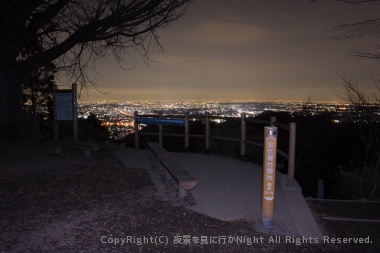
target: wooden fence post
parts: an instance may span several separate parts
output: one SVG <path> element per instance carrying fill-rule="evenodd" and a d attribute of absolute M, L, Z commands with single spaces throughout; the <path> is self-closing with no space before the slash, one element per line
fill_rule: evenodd
<path fill-rule="evenodd" d="M 189 150 L 189 113 L 186 109 L 185 116 L 185 151 L 188 152 Z"/>
<path fill-rule="evenodd" d="M 58 129 L 59 127 L 57 120 L 57 113 L 56 102 L 57 104 L 56 97 L 57 85 L 54 85 L 53 88 L 53 94 L 54 110 L 54 141 L 58 141 L 59 139 Z"/>
<path fill-rule="evenodd" d="M 163 146 L 163 125 L 161 124 L 159 124 L 158 127 L 159 144 L 162 148 Z M 163 114 L 161 110 L 159 113 L 159 119 L 161 119 Z"/>
<path fill-rule="evenodd" d="M 135 138 L 135 149 L 139 149 L 139 135 L 138 131 L 139 133 L 138 124 L 138 111 L 135 111 L 134 114 L 134 122 Z"/>
<path fill-rule="evenodd" d="M 293 122 L 289 124 L 289 146 L 288 157 L 289 155 L 288 162 L 288 170 L 287 187 L 290 188 L 294 188 L 294 184 L 295 164 L 295 158 L 296 138 L 296 123 Z"/>
<path fill-rule="evenodd" d="M 72 91 L 73 109 L 73 142 L 76 143 L 78 142 L 78 120 L 77 103 L 77 85 L 78 84 L 74 83 L 72 85 Z"/>
<path fill-rule="evenodd" d="M 243 158 L 246 154 L 246 143 L 245 145 L 246 137 L 246 123 L 245 118 L 246 120 L 246 115 L 247 114 L 243 113 L 241 115 L 241 158 Z"/>
<path fill-rule="evenodd" d="M 271 126 L 275 126 L 273 125 L 277 122 L 276 117 L 274 117 L 274 116 L 270 118 L 270 122 Z"/>
<path fill-rule="evenodd" d="M 210 148 L 210 138 L 209 140 L 210 134 L 210 114 L 211 113 L 207 112 L 205 114 L 205 153 L 208 153 Z"/>

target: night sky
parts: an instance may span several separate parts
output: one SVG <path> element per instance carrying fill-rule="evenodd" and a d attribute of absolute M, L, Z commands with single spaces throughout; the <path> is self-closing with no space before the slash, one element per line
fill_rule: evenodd
<path fill-rule="evenodd" d="M 285 100 L 307 100 L 310 96 L 311 100 L 338 100 L 335 91 L 342 82 L 338 74 L 354 75 L 365 84 L 370 83 L 370 74 L 378 74 L 379 62 L 359 59 L 348 54 L 353 48 L 363 50 L 375 50 L 379 40 L 379 35 L 370 35 L 360 38 L 345 40 L 337 40 L 331 39 L 338 33 L 331 30 L 331 25 L 354 22 L 370 18 L 379 18 L 380 4 L 349 5 L 332 1 L 322 1 L 312 4 L 305 0 L 290 0 L 286 1 L 270 0 L 236 0 L 232 1 L 198 0 L 190 5 L 186 14 L 171 25 L 159 31 L 160 41 L 165 49 L 165 55 L 152 49 L 149 56 L 152 61 L 147 67 L 140 55 L 133 50 L 125 57 L 128 63 L 123 66 L 131 70 L 122 70 L 111 57 L 98 62 L 96 70 L 99 74 L 91 73 L 101 91 L 110 94 L 106 95 L 93 91 L 81 98 L 93 100 L 132 100 L 151 99 L 155 100 L 174 99 Z"/>

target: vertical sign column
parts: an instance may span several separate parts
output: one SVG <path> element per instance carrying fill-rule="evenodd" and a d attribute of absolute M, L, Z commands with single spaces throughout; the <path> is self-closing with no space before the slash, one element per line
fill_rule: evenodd
<path fill-rule="evenodd" d="M 273 226 L 274 207 L 275 187 L 276 160 L 277 140 L 277 127 L 264 127 L 264 148 L 263 171 L 262 199 L 262 225 L 266 228 L 272 228 Z"/>

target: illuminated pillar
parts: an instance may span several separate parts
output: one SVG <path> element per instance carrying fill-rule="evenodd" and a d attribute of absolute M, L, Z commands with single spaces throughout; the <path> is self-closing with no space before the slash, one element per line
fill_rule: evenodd
<path fill-rule="evenodd" d="M 263 171 L 262 194 L 262 225 L 266 228 L 273 228 L 274 205 L 275 189 L 276 160 L 277 140 L 277 127 L 264 127 L 264 148 Z"/>

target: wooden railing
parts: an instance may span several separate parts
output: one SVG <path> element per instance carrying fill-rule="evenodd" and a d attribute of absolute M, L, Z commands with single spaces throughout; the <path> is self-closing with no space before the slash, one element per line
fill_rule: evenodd
<path fill-rule="evenodd" d="M 288 125 L 282 124 L 276 121 L 276 117 L 271 117 L 270 121 L 260 120 L 252 118 L 247 118 L 245 113 L 241 114 L 241 118 L 230 117 L 211 116 L 209 112 L 206 112 L 204 116 L 200 115 L 193 115 L 190 117 L 200 121 L 204 121 L 205 125 L 205 134 L 203 135 L 189 134 L 189 112 L 185 113 L 184 117 L 173 116 L 169 118 L 169 116 L 164 118 L 162 112 L 157 115 L 139 115 L 136 110 L 134 117 L 135 117 L 135 148 L 139 149 L 139 135 L 143 135 L 158 136 L 158 141 L 161 146 L 163 145 L 163 136 L 174 137 L 179 137 L 184 138 L 184 146 L 185 150 L 189 150 L 189 138 L 205 138 L 205 149 L 207 152 L 210 148 L 210 140 L 216 140 L 229 142 L 240 143 L 240 154 L 242 157 L 246 156 L 246 146 L 253 146 L 263 148 L 263 143 L 259 143 L 254 141 L 250 141 L 246 139 L 247 135 L 247 123 L 260 124 L 266 126 L 275 126 L 288 132 L 289 138 L 289 144 L 287 153 L 279 149 L 278 148 L 276 153 L 288 161 L 288 173 L 287 184 L 288 188 L 294 188 L 295 157 L 296 139 L 296 123 L 293 122 Z M 214 119 L 233 120 L 240 120 L 241 124 L 240 137 L 239 139 L 219 136 L 212 136 L 210 133 L 210 121 Z M 154 124 L 158 125 L 158 132 L 140 132 L 138 121 L 144 119 L 157 119 Z M 170 120 L 173 120 L 173 124 L 184 126 L 184 134 L 168 133 L 163 133 L 163 125 L 170 124 Z M 175 120 L 179 118 L 184 119 L 184 121 L 178 122 Z M 160 123 L 160 119 L 162 119 L 162 124 Z"/>

